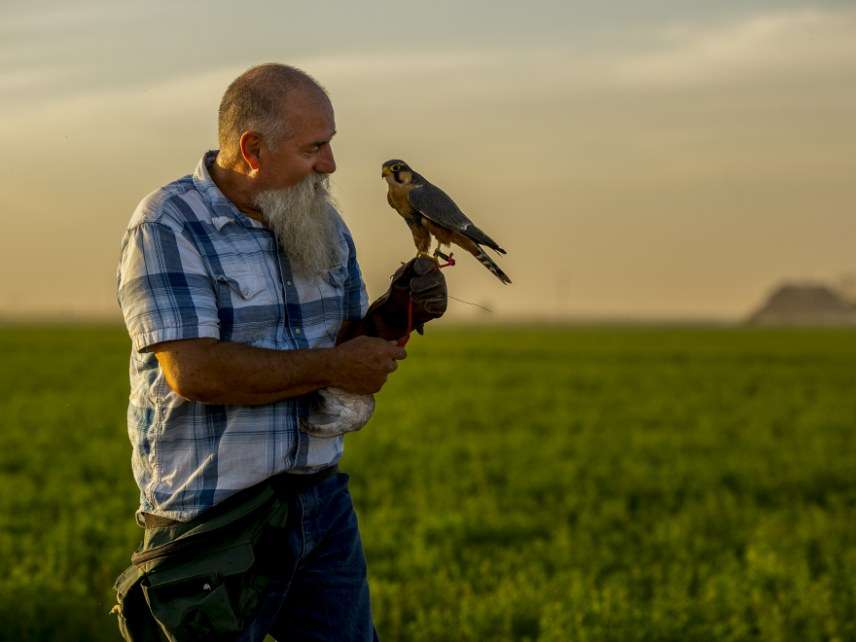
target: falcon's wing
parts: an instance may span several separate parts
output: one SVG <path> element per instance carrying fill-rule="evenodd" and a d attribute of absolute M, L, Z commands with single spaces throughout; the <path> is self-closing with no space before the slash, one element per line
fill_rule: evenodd
<path fill-rule="evenodd" d="M 477 243 L 485 245 L 501 253 L 506 253 L 499 245 L 483 232 L 468 218 L 445 192 L 431 183 L 425 181 L 408 192 L 408 198 L 412 207 L 438 226 L 460 233 Z"/>

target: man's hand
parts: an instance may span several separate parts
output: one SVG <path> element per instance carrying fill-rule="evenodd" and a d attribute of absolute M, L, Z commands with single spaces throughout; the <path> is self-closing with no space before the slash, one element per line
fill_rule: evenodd
<path fill-rule="evenodd" d="M 387 340 L 363 336 L 339 344 L 334 350 L 336 357 L 336 366 L 331 370 L 332 381 L 331 385 L 356 394 L 373 394 L 379 391 L 386 381 L 389 374 L 397 369 L 396 361 L 406 359 L 406 350 Z"/>
<path fill-rule="evenodd" d="M 398 340 L 414 329 L 421 334 L 425 323 L 443 315 L 447 306 L 447 288 L 445 279 L 436 262 L 428 257 L 417 257 L 400 267 L 392 277 L 390 288 L 371 305 L 366 316 L 361 322 L 344 325 L 338 339 L 340 343 L 361 334 L 380 337 L 390 340 Z M 412 326 L 408 328 L 408 307 L 412 303 Z"/>

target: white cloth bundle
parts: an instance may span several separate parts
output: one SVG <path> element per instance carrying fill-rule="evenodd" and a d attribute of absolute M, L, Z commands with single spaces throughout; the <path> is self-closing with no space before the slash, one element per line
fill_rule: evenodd
<path fill-rule="evenodd" d="M 373 395 L 364 395 L 352 393 L 336 388 L 325 388 L 317 391 L 311 398 L 308 415 L 300 420 L 300 428 L 304 432 L 317 437 L 330 438 L 349 432 L 360 430 L 369 420 L 373 413 L 375 404 Z"/>

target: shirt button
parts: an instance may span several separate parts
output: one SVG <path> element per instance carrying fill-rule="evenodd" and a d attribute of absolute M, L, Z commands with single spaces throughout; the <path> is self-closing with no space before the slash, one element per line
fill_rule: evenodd
<path fill-rule="evenodd" d="M 301 334 L 301 330 L 302 329 L 298 328 L 294 330 L 296 334 Z"/>
<path fill-rule="evenodd" d="M 285 283 L 289 286 L 293 285 L 292 284 L 292 283 L 290 280 Z"/>

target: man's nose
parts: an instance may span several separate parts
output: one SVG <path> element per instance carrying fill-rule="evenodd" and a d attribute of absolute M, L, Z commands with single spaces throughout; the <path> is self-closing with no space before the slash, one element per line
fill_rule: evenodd
<path fill-rule="evenodd" d="M 325 174 L 332 174 L 336 169 L 336 164 L 332 150 L 332 146 L 328 144 L 322 148 L 315 166 L 314 171 Z"/>

